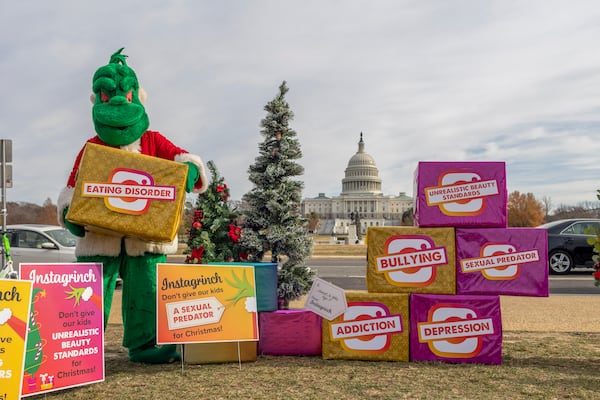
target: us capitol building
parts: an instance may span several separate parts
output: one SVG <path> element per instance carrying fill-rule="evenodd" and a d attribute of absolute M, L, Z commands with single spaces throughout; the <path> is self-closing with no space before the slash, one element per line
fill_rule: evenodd
<path fill-rule="evenodd" d="M 342 193 L 336 197 L 326 197 L 324 193 L 319 193 L 318 197 L 303 199 L 301 206 L 301 212 L 306 218 L 312 213 L 318 214 L 320 221 L 315 233 L 331 235 L 339 234 L 344 235 L 349 233 L 350 228 L 355 222 L 354 218 L 358 212 L 361 231 L 364 234 L 369 226 L 388 226 L 401 225 L 402 214 L 413 208 L 413 199 L 402 192 L 397 196 L 388 196 L 383 194 L 381 190 L 381 180 L 373 157 L 365 151 L 365 145 L 361 132 L 357 152 L 351 157 L 345 170 L 345 176 L 342 180 Z"/>

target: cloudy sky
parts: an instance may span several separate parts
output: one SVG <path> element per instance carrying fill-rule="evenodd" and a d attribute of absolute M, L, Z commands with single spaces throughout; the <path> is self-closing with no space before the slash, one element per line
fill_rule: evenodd
<path fill-rule="evenodd" d="M 539 199 L 550 198 L 553 206 L 595 201 L 600 178 L 600 1 L 419 0 L 361 1 L 352 0 L 250 1 L 159 0 L 90 2 L 61 0 L 42 2 L 0 0 L 0 72 L 2 92 L 0 99 L 0 138 L 13 140 L 13 187 L 6 192 L 7 201 L 23 201 L 41 204 L 49 197 L 54 203 L 85 140 L 94 135 L 91 117 L 91 78 L 96 68 L 107 63 L 111 54 L 122 46 L 148 95 L 146 103 L 151 129 L 160 131 L 179 146 L 216 163 L 236 199 L 252 188 L 246 171 L 258 154 L 260 120 L 265 116 L 264 105 L 275 96 L 283 79 L 289 86 L 287 99 L 296 117 L 291 123 L 302 146 L 304 197 L 339 194 L 347 162 L 356 151 L 359 134 L 363 132 L 367 152 L 375 158 L 385 194 L 412 193 L 413 173 L 419 161 L 506 161 L 508 189 L 532 193 Z"/>

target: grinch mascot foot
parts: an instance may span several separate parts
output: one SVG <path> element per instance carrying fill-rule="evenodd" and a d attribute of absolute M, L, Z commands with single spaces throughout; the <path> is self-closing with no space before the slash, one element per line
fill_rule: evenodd
<path fill-rule="evenodd" d="M 129 359 L 134 362 L 153 364 L 161 364 L 172 363 L 180 360 L 180 356 L 176 349 L 176 345 L 164 345 L 160 346 L 152 344 L 147 345 L 139 348 L 129 350 Z"/>

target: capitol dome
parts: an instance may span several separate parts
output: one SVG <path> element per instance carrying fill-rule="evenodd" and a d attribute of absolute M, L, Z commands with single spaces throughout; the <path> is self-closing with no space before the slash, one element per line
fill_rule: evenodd
<path fill-rule="evenodd" d="M 350 159 L 347 167 L 345 171 L 345 176 L 342 180 L 342 191 L 341 195 L 382 195 L 381 184 L 374 158 L 364 150 L 365 145 L 363 139 L 362 131 L 360 135 L 360 140 L 358 144 L 358 150 Z"/>

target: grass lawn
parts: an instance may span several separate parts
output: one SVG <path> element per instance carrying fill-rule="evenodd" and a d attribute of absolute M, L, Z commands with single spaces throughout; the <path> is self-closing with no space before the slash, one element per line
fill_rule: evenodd
<path fill-rule="evenodd" d="M 128 362 L 126 351 L 120 345 L 122 324 L 110 324 L 106 332 L 106 381 L 34 398 L 89 399 L 300 399 L 525 399 L 597 399 L 600 392 L 600 333 L 568 333 L 509 331 L 504 333 L 503 366 L 409 362 L 384 362 L 323 360 L 319 357 L 288 357 L 260 356 L 256 362 L 219 364 L 186 365 L 182 368 L 180 363 L 165 365 L 145 365 Z"/>
<path fill-rule="evenodd" d="M 30 397 L 40 399 L 166 399 L 303 399 L 473 399 L 598 399 L 600 394 L 600 312 L 600 296 L 551 296 L 547 298 L 501 297 L 503 328 L 503 364 L 499 366 L 418 362 L 380 362 L 337 360 L 324 360 L 320 357 L 289 357 L 259 356 L 257 362 L 217 364 L 194 365 L 177 363 L 165 365 L 148 365 L 132 363 L 127 359 L 127 351 L 121 346 L 122 328 L 120 321 L 120 298 L 116 296 L 106 334 L 106 381 L 101 383 Z M 302 308 L 303 300 L 290 303 L 293 308 Z"/>
<path fill-rule="evenodd" d="M 177 363 L 165 365 L 148 365 L 132 363 L 127 359 L 127 350 L 121 346 L 122 328 L 119 315 L 120 299 L 115 299 L 105 339 L 106 382 L 30 397 L 34 399 L 116 399 L 121 400 L 136 399 L 215 399 L 299 399 L 303 400 L 320 399 L 436 399 L 600 399 L 600 296 L 552 296 L 546 298 L 502 297 L 503 343 L 503 364 L 499 366 L 421 362 L 382 362 L 335 360 L 324 360 L 320 357 L 289 357 L 259 356 L 256 362 L 194 365 Z M 319 244 L 314 247 L 313 256 L 366 256 L 366 247 L 362 245 Z M 300 309 L 304 301 L 296 301 L 291 306 Z"/>

